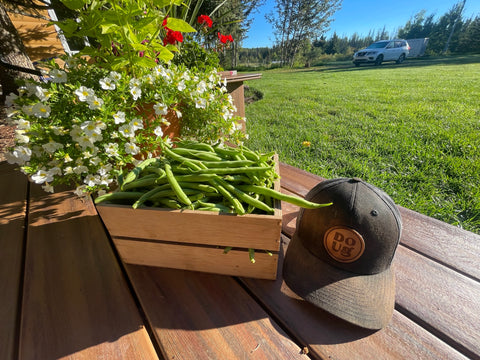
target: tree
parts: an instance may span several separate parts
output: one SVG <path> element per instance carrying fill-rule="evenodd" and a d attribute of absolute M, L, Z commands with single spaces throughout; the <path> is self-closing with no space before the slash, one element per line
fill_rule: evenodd
<path fill-rule="evenodd" d="M 282 64 L 292 66 L 295 56 L 306 39 L 312 39 L 320 36 L 328 29 L 332 15 L 341 7 L 341 0 L 277 0 L 275 7 L 276 14 L 272 12 L 266 16 L 268 22 L 270 22 L 273 26 L 277 44 L 280 45 Z"/>

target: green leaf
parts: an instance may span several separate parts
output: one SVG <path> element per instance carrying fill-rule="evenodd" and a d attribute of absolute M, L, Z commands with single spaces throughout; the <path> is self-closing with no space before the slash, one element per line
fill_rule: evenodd
<path fill-rule="evenodd" d="M 136 43 L 132 43 L 131 46 L 134 50 L 139 51 L 144 51 L 148 50 L 148 46 L 145 45 L 140 43 L 141 44 Z"/>
<path fill-rule="evenodd" d="M 68 8 L 72 10 L 78 10 L 82 8 L 86 3 L 85 1 L 81 0 L 61 0 L 62 3 Z"/>
<path fill-rule="evenodd" d="M 167 27 L 172 30 L 176 31 L 185 32 L 196 32 L 196 30 L 186 22 L 183 20 L 175 18 L 168 18 L 167 21 Z"/>
<path fill-rule="evenodd" d="M 72 36 L 77 29 L 79 24 L 72 19 L 66 19 L 68 20 L 52 22 L 55 24 L 62 30 L 67 37 Z"/>
<path fill-rule="evenodd" d="M 109 24 L 104 24 L 100 25 L 101 31 L 102 34 L 106 34 L 111 33 L 116 31 L 119 27 L 117 24 L 113 24 L 111 23 Z"/>

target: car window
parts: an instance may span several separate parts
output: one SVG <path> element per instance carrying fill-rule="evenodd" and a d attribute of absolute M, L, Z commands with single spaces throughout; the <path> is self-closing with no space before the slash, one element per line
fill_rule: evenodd
<path fill-rule="evenodd" d="M 394 42 L 389 42 L 386 48 L 388 49 L 392 48 L 396 47 L 395 46 Z"/>

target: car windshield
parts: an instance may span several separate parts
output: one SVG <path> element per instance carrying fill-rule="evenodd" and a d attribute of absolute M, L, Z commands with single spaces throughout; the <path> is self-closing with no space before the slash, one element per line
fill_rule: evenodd
<path fill-rule="evenodd" d="M 381 48 L 385 48 L 386 46 L 389 42 L 387 41 L 383 41 L 381 42 L 376 42 L 368 46 L 367 49 Z"/>

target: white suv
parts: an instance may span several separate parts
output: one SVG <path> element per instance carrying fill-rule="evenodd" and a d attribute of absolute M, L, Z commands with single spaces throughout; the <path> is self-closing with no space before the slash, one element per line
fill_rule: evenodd
<path fill-rule="evenodd" d="M 363 49 L 355 53 L 353 57 L 353 63 L 358 66 L 363 63 L 374 63 L 375 65 L 379 65 L 385 61 L 396 61 L 397 65 L 401 63 L 405 60 L 409 53 L 410 47 L 406 40 L 398 39 L 393 40 L 382 40 L 372 44 L 365 49 Z"/>

